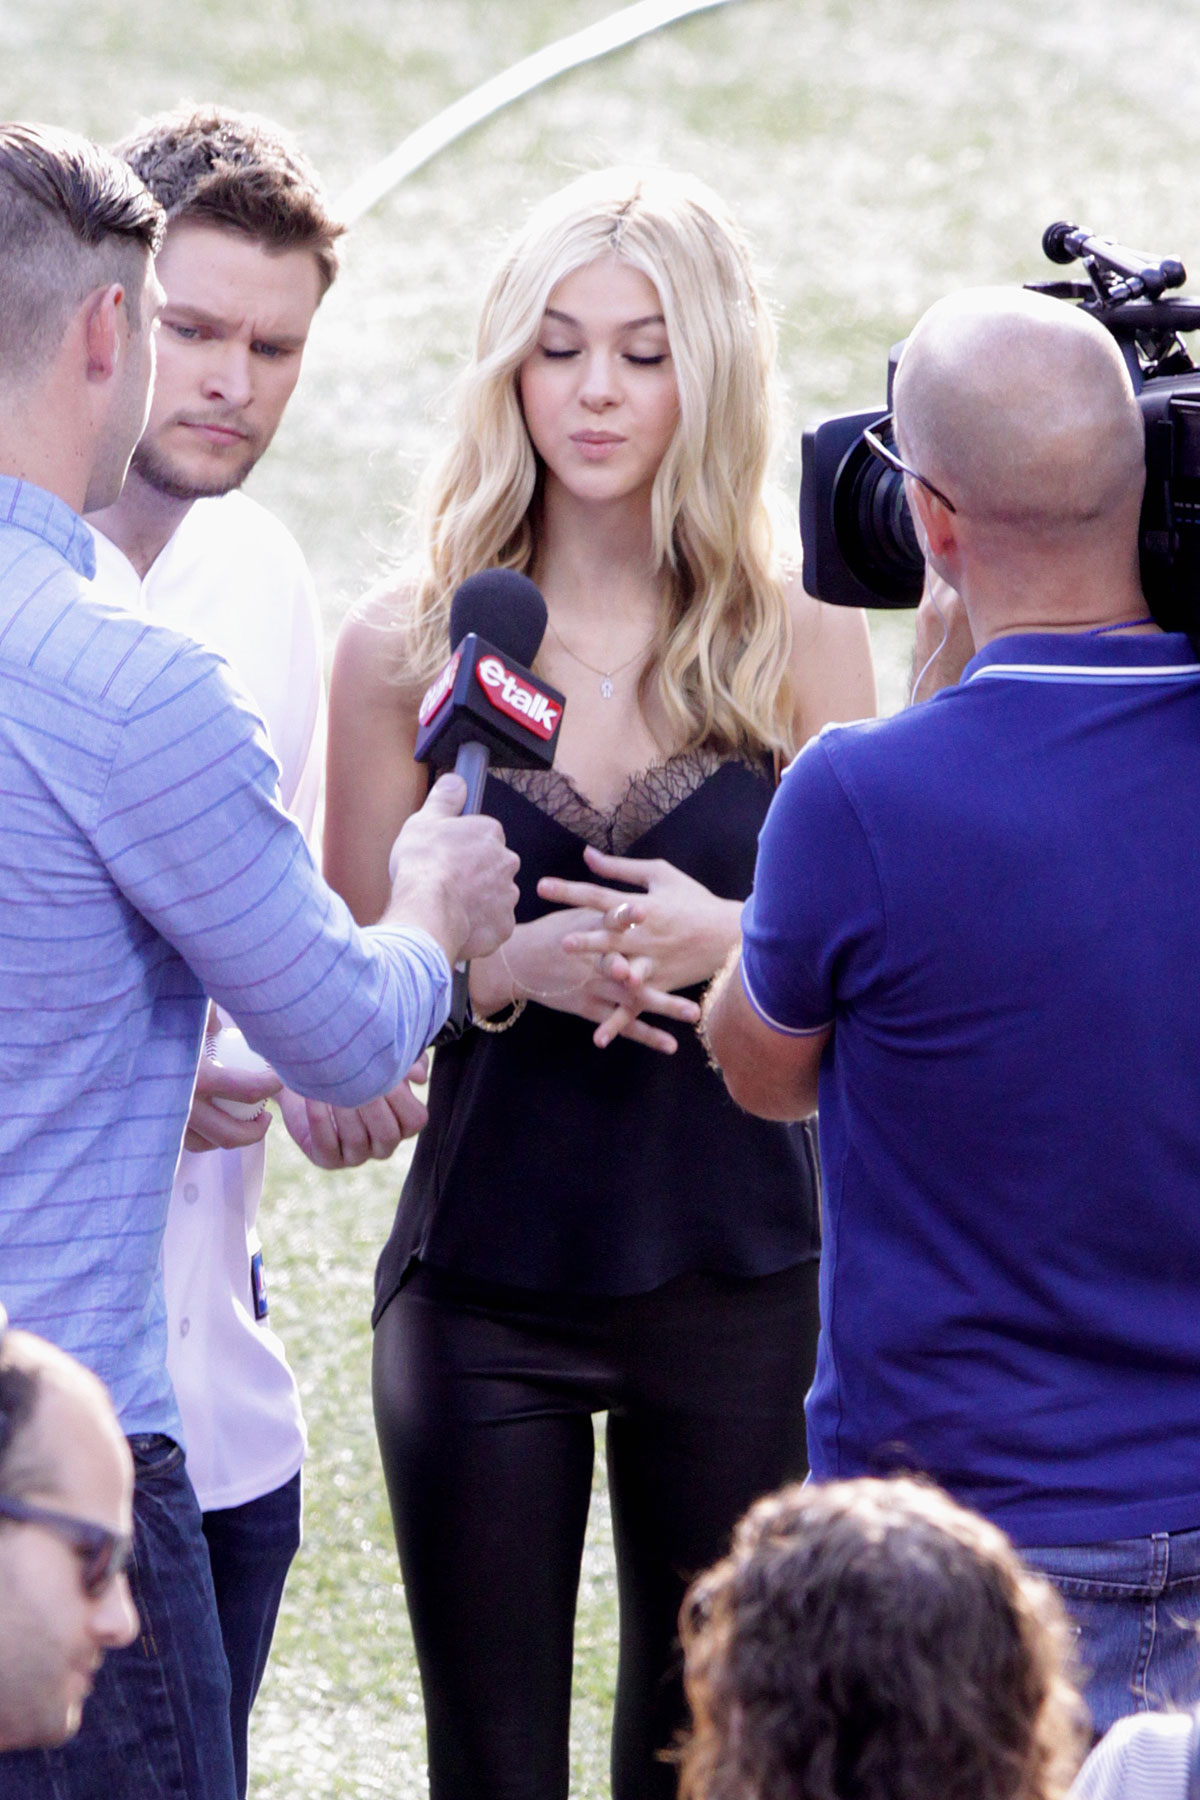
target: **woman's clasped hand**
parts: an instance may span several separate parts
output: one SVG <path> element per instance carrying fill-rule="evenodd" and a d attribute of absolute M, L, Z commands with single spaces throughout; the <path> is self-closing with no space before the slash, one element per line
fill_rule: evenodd
<path fill-rule="evenodd" d="M 700 1005 L 679 992 L 706 981 L 723 962 L 737 939 L 740 903 L 720 899 L 697 881 L 665 860 L 613 856 L 589 845 L 584 848 L 584 860 L 599 880 L 591 882 L 544 876 L 538 883 L 539 897 L 589 916 L 577 918 L 559 944 L 565 955 L 593 964 L 599 979 L 621 989 L 592 1038 L 603 1049 L 619 1034 L 649 1041 L 634 1030 L 643 1011 L 657 1013 L 694 1025 L 699 1021 Z M 651 1047 L 673 1051 L 677 1042 L 670 1033 L 658 1032 Z M 606 884 L 617 882 L 642 890 L 634 895 Z"/>
<path fill-rule="evenodd" d="M 660 1053 L 673 1054 L 678 1045 L 674 1036 L 641 1015 L 648 1013 L 689 1025 L 697 1024 L 701 1011 L 695 1001 L 667 990 L 653 977 L 653 958 L 643 953 L 623 954 L 615 948 L 623 927 L 604 932 L 606 914 L 596 901 L 589 905 L 567 901 L 565 911 L 548 913 L 524 926 L 519 934 L 489 960 L 493 965 L 490 981 L 486 972 L 474 975 L 472 992 L 475 1009 L 486 1014 L 520 998 L 533 999 L 553 1010 L 574 1014 L 596 1025 L 593 1041 L 601 1048 L 619 1034 Z M 591 955 L 579 955 L 578 940 L 600 934 L 615 940 Z M 630 915 L 625 928 L 635 923 Z"/>

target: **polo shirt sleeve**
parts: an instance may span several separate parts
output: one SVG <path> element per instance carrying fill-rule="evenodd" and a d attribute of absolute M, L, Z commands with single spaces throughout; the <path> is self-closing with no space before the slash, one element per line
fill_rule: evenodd
<path fill-rule="evenodd" d="M 144 686 L 120 730 L 95 826 L 95 844 L 113 879 L 131 904 L 130 932 L 152 928 L 177 950 L 207 994 L 238 1022 L 250 1042 L 297 1092 L 339 1104 L 356 1105 L 394 1087 L 439 1028 L 448 1009 L 450 973 L 441 949 L 425 933 L 357 927 L 345 904 L 321 880 L 299 828 L 276 801 L 277 768 L 258 717 L 236 699 L 219 658 L 190 646 Z M 164 959 L 152 1006 L 171 1005 L 171 963 Z"/>
<path fill-rule="evenodd" d="M 766 1024 L 788 1035 L 812 1035 L 830 1027 L 843 1004 L 861 997 L 878 974 L 885 946 L 886 929 L 877 869 L 866 834 L 836 770 L 830 748 L 836 734 L 829 730 L 808 745 L 785 772 L 760 835 L 754 887 L 743 911 L 741 977 L 748 1000 Z"/>

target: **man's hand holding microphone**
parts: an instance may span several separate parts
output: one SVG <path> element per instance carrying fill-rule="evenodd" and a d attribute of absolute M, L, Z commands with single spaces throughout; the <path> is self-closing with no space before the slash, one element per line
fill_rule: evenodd
<path fill-rule="evenodd" d="M 461 812 L 467 800 L 467 784 L 460 774 L 446 773 L 435 782 L 423 806 L 406 821 L 394 843 L 388 863 L 392 889 L 388 905 L 378 922 L 379 926 L 414 927 L 427 931 L 442 946 L 452 967 L 457 963 L 492 953 L 511 936 L 515 924 L 517 855 L 506 846 L 500 823 L 486 814 Z"/>

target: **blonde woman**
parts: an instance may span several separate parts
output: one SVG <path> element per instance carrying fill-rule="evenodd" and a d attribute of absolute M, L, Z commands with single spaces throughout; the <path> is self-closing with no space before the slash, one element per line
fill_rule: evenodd
<path fill-rule="evenodd" d="M 808 600 L 777 549 L 765 485 L 771 442 L 772 332 L 738 231 L 714 195 L 684 177 L 616 170 L 586 177 L 540 206 L 508 251 L 486 297 L 475 355 L 463 381 L 457 437 L 430 487 L 424 565 L 414 583 L 365 607 L 343 630 L 334 669 L 326 842 L 329 877 L 364 921 L 385 904 L 389 845 L 426 788 L 412 751 L 420 693 L 446 659 L 451 594 L 474 571 L 495 565 L 527 572 L 543 590 L 550 617 L 537 668 L 568 697 L 555 770 L 491 775 L 484 801 L 522 857 L 520 923 L 504 952 L 471 965 L 474 1029 L 436 1055 L 426 1125 L 376 1279 L 375 1415 L 424 1687 L 433 1800 L 566 1800 L 574 1610 L 593 1465 L 593 1413 L 604 1412 L 622 1624 L 612 1772 L 615 1800 L 672 1793 L 674 1774 L 660 1759 L 684 1717 L 674 1631 L 687 1577 L 714 1559 L 750 1499 L 805 1470 L 802 1403 L 815 1355 L 818 1234 L 815 1168 L 805 1132 L 743 1116 L 728 1100 L 695 1035 L 697 993 L 734 946 L 776 768 L 824 723 L 873 711 L 873 682 L 864 620 Z"/>

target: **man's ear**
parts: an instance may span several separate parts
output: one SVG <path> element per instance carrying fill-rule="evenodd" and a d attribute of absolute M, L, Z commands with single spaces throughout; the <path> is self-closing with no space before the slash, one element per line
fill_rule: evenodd
<path fill-rule="evenodd" d="M 928 563 L 959 593 L 963 590 L 964 583 L 961 559 L 961 545 L 956 516 L 920 483 L 908 479 L 906 485 L 909 501 L 914 513 L 917 534 Z"/>
<path fill-rule="evenodd" d="M 87 357 L 87 378 L 89 382 L 104 382 L 110 380 L 117 370 L 126 334 L 126 298 L 124 286 L 118 282 L 98 289 L 87 296 L 82 306 L 84 343 Z"/>
<path fill-rule="evenodd" d="M 914 511 L 919 539 L 927 556 L 941 560 L 958 548 L 954 517 L 945 504 L 919 482 L 908 480 L 906 486 L 910 506 Z"/>

